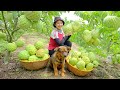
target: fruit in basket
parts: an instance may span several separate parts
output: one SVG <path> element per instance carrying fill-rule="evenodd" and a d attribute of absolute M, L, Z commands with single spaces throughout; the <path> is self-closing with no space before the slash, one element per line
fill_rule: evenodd
<path fill-rule="evenodd" d="M 28 60 L 30 61 L 34 61 L 38 60 L 38 57 L 35 55 L 31 55 Z"/>
<path fill-rule="evenodd" d="M 74 55 L 79 56 L 77 57 L 81 56 L 81 52 L 77 51 L 73 51 Z"/>
<path fill-rule="evenodd" d="M 92 70 L 94 65 L 92 64 L 94 63 L 88 63 L 86 66 L 86 70 Z"/>
<path fill-rule="evenodd" d="M 80 60 L 76 65 L 76 66 L 79 70 L 83 70 L 85 67 L 85 62 L 82 60 Z"/>
<path fill-rule="evenodd" d="M 28 59 L 30 55 L 29 55 L 28 51 L 24 50 L 22 51 L 20 51 L 18 55 L 18 58 L 21 60 L 27 60 Z"/>
<path fill-rule="evenodd" d="M 43 59 L 44 60 L 48 59 L 49 57 L 49 55 L 48 54 L 44 54 Z"/>
<path fill-rule="evenodd" d="M 88 56 L 91 61 L 94 61 L 96 58 L 95 54 L 92 52 L 90 52 L 89 51 Z"/>
<path fill-rule="evenodd" d="M 34 43 L 34 45 L 38 51 L 40 48 L 43 48 L 44 44 L 42 41 L 38 41 Z"/>
<path fill-rule="evenodd" d="M 85 63 L 86 64 L 90 63 L 90 59 L 86 56 L 85 56 L 82 58 Z"/>
<path fill-rule="evenodd" d="M 70 58 L 69 63 L 73 66 L 77 64 L 78 60 L 77 58 L 73 57 L 74 58 Z"/>
<path fill-rule="evenodd" d="M 36 51 L 36 56 L 42 58 L 40 57 L 44 57 L 45 52 L 44 49 L 40 49 Z"/>
<path fill-rule="evenodd" d="M 96 61 L 91 62 L 93 63 L 93 67 L 97 67 L 99 65 L 98 61 L 94 60 Z"/>
<path fill-rule="evenodd" d="M 28 51 L 30 55 L 35 55 L 37 50 L 34 45 L 29 44 L 29 45 L 26 46 L 26 50 Z"/>

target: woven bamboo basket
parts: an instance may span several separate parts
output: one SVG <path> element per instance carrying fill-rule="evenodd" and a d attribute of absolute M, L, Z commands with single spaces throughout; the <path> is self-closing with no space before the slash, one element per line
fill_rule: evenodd
<path fill-rule="evenodd" d="M 21 67 L 22 67 L 28 70 L 38 70 L 43 68 L 47 66 L 49 59 L 48 57 L 48 59 L 40 61 L 35 61 L 27 62 L 27 60 L 21 60 L 20 63 Z"/>
<path fill-rule="evenodd" d="M 70 64 L 69 63 L 68 61 L 70 60 L 66 60 L 66 65 L 68 70 L 74 74 L 78 76 L 85 76 L 89 74 L 92 70 L 88 71 L 82 71 L 76 68 Z"/>

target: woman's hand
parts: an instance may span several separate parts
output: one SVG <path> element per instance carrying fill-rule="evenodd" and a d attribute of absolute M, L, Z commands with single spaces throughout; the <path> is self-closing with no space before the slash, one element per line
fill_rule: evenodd
<path fill-rule="evenodd" d="M 72 32 L 67 32 L 69 33 L 65 35 L 67 36 L 71 36 L 72 34 Z"/>

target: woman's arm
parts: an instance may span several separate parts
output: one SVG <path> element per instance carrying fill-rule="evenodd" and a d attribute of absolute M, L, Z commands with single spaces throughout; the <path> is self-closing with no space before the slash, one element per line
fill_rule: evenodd
<path fill-rule="evenodd" d="M 59 46 L 65 45 L 63 44 L 72 36 L 70 35 L 68 36 L 63 37 L 62 41 L 61 39 L 61 42 L 59 38 L 56 38 L 54 39 Z"/>

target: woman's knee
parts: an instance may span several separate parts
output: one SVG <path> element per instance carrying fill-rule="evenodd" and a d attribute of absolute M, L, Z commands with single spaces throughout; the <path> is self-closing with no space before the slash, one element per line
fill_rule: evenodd
<path fill-rule="evenodd" d="M 50 58 L 54 52 L 54 50 L 49 50 L 49 52 Z"/>

